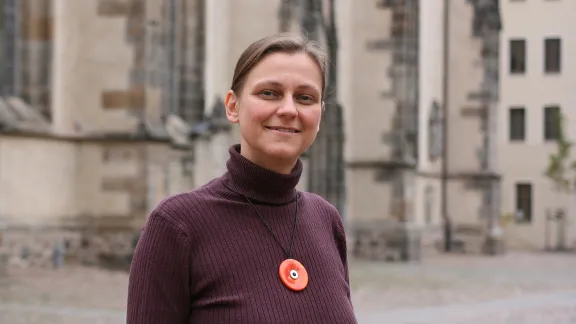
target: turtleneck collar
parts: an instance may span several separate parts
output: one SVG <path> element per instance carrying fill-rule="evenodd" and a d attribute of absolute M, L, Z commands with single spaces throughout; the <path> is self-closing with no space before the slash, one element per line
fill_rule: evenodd
<path fill-rule="evenodd" d="M 287 203 L 296 198 L 297 191 L 296 188 L 303 170 L 303 164 L 299 158 L 295 166 L 289 174 L 281 174 L 264 168 L 250 161 L 240 154 L 240 144 L 230 146 L 229 151 L 230 157 L 227 163 L 227 168 L 228 172 L 224 175 L 224 183 L 229 189 L 250 199 L 261 202 L 275 204 L 282 204 Z"/>

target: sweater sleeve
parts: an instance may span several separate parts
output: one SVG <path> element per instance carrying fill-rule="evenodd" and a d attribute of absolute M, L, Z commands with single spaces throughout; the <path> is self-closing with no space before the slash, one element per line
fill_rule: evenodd
<path fill-rule="evenodd" d="M 162 215 L 160 210 L 156 210 L 151 215 L 142 232 L 134 253 L 129 276 L 127 312 L 127 324 L 170 324 L 187 323 L 190 311 L 189 252 L 189 238 L 182 230 L 171 223 Z"/>
<path fill-rule="evenodd" d="M 345 273 L 345 279 L 349 287 L 350 287 L 349 275 L 348 258 L 347 241 L 344 227 L 339 213 L 335 210 L 336 215 L 335 219 L 335 223 L 334 227 L 336 242 Z M 349 288 L 348 290 L 348 298 L 351 299 L 351 293 Z"/>

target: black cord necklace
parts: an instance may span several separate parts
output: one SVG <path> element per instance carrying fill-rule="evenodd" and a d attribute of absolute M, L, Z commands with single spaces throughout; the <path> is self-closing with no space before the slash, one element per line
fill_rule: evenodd
<path fill-rule="evenodd" d="M 244 197 L 250 204 L 265 226 L 268 230 L 272 236 L 284 251 L 286 255 L 286 256 L 289 260 L 291 257 L 292 250 L 295 237 L 297 220 L 298 212 L 298 197 L 299 195 L 297 193 L 296 200 L 296 211 L 294 217 L 292 233 L 292 236 L 290 244 L 289 250 L 286 250 L 274 233 L 271 228 L 258 211 L 255 206 L 249 198 L 245 196 Z"/>
<path fill-rule="evenodd" d="M 286 254 L 286 259 L 280 264 L 279 271 L 279 275 L 281 280 L 285 286 L 294 291 L 301 291 L 308 285 L 308 275 L 306 270 L 302 264 L 296 260 L 292 258 L 292 253 L 293 245 L 295 240 L 296 228 L 299 206 L 299 195 L 297 192 L 296 199 L 296 209 L 294 217 L 291 242 L 288 250 L 286 250 L 263 217 L 258 211 L 255 206 L 249 198 L 245 196 L 244 197 L 252 207 L 272 236 Z"/>

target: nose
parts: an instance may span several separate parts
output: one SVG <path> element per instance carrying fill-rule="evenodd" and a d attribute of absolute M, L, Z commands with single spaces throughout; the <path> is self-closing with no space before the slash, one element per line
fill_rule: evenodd
<path fill-rule="evenodd" d="M 277 114 L 280 116 L 290 117 L 294 117 L 298 115 L 298 112 L 296 104 L 292 96 L 285 96 L 286 99 L 281 102 L 280 106 L 277 110 Z"/>

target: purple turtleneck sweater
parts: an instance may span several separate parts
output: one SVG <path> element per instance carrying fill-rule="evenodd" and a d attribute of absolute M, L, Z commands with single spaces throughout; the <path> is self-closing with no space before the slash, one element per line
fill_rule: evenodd
<path fill-rule="evenodd" d="M 240 155 L 240 145 L 231 146 L 226 174 L 197 189 L 165 199 L 151 214 L 143 230 L 134 254 L 130 272 L 127 319 L 128 324 L 241 323 L 258 324 L 262 323 L 343 324 L 357 323 L 351 302 L 347 263 L 345 234 L 339 214 L 335 208 L 317 195 L 295 190 L 302 172 L 302 163 L 300 159 L 290 174 L 279 174 L 255 165 Z M 292 257 L 303 264 L 309 275 L 308 285 L 303 291 L 295 292 L 285 287 L 278 275 L 279 264 L 287 258 L 285 252 L 266 227 L 246 198 L 252 202 L 285 249 L 290 246 L 297 201 L 299 206 Z"/>

